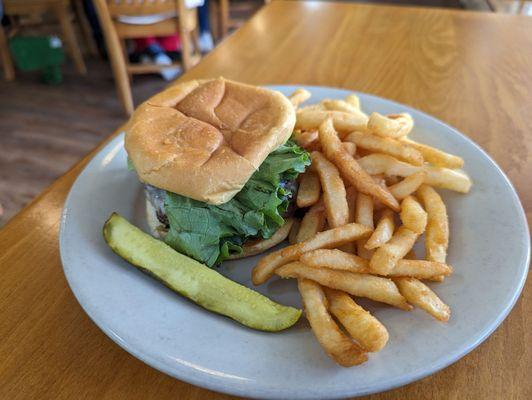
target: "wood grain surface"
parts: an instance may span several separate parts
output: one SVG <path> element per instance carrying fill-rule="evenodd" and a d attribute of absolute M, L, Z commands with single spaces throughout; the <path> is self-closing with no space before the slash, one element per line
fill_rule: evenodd
<path fill-rule="evenodd" d="M 532 216 L 531 155 L 532 135 L 532 21 L 525 17 L 504 16 L 435 9 L 386 7 L 325 3 L 272 2 L 183 78 L 224 76 L 253 83 L 295 83 L 346 87 L 393 99 L 425 111 L 453 125 L 472 138 L 491 154 L 515 184 L 526 210 L 529 224 Z M 67 192 L 90 155 L 50 187 L 0 231 L 0 399 L 228 399 L 232 397 L 203 390 L 165 376 L 132 357 L 108 339 L 86 316 L 70 291 L 63 275 L 58 250 L 58 230 L 61 211 Z M 529 279 L 522 295 L 509 317 L 485 343 L 457 363 L 434 375 L 402 388 L 369 397 L 375 399 L 532 399 L 532 359 L 531 342 L 532 286 Z"/>

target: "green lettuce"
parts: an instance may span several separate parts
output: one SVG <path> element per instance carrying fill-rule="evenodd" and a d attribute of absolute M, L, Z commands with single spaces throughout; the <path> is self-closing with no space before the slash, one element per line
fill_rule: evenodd
<path fill-rule="evenodd" d="M 270 238 L 284 222 L 283 215 L 289 205 L 289 199 L 294 195 L 283 183 L 294 180 L 310 163 L 309 154 L 290 140 L 289 141 L 270 154 L 237 195 L 227 203 L 217 206 L 198 201 L 169 192 L 166 193 L 165 212 L 168 218 L 170 228 L 165 240 L 172 248 L 212 267 L 220 263 L 231 255 L 241 253 L 244 241 L 249 238 Z"/>

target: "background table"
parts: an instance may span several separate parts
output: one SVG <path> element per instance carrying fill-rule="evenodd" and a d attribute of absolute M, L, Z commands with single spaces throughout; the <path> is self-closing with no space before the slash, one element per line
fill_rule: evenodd
<path fill-rule="evenodd" d="M 327 3 L 273 2 L 181 79 L 222 76 L 257 84 L 296 83 L 344 87 L 383 96 L 420 109 L 449 123 L 472 138 L 491 154 L 513 181 L 525 207 L 529 224 L 532 216 L 532 157 L 532 18 L 432 9 L 384 7 Z M 58 235 L 61 209 L 69 189 L 90 155 L 48 189 L 9 223 L 0 233 L 0 399 L 225 399 L 231 398 L 182 383 L 152 369 L 128 354 L 108 339 L 85 315 L 67 286 L 59 260 Z M 506 321 L 483 345 L 452 366 L 428 378 L 399 389 L 370 397 L 374 399 L 532 399 L 532 333 L 532 289 L 529 278 L 522 296 Z"/>

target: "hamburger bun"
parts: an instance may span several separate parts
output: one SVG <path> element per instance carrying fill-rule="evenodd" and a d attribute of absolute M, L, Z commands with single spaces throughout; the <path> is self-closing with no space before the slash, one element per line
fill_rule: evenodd
<path fill-rule="evenodd" d="M 218 78 L 216 79 L 184 82 L 170 87 L 139 106 L 126 126 L 125 147 L 141 181 L 162 189 L 200 201 L 216 205 L 225 203 L 238 193 L 267 156 L 280 145 L 286 142 L 292 133 L 295 123 L 295 111 L 289 100 L 279 92 Z"/>

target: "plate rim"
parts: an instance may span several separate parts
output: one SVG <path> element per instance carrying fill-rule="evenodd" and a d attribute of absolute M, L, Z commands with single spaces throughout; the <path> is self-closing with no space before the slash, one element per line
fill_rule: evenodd
<path fill-rule="evenodd" d="M 67 221 L 70 202 L 76 187 L 79 183 L 80 178 L 94 158 L 116 142 L 122 141 L 123 131 L 109 141 L 93 155 L 80 172 L 73 183 L 65 200 L 61 216 L 59 239 L 60 258 L 65 276 L 69 287 L 78 303 L 94 324 L 107 336 L 124 350 L 149 366 L 161 372 L 174 378 L 202 388 L 226 394 L 253 398 L 284 399 L 288 396 L 293 399 L 306 399 L 310 400 L 337 399 L 353 396 L 361 396 L 388 391 L 414 382 L 436 373 L 456 362 L 467 355 L 485 341 L 502 323 L 508 316 L 514 307 L 521 294 L 525 284 L 530 266 L 531 250 L 530 240 L 526 241 L 524 267 L 515 291 L 504 309 L 484 332 L 473 342 L 460 348 L 430 367 L 414 371 L 405 376 L 398 377 L 377 388 L 365 388 L 361 390 L 342 388 L 325 394 L 295 391 L 290 393 L 270 387 L 266 389 L 260 388 L 250 392 L 248 385 L 239 384 L 234 381 L 212 376 L 207 380 L 204 372 L 194 372 L 187 374 L 186 371 L 190 371 L 190 367 L 179 366 L 183 374 L 167 369 L 157 360 L 150 355 L 140 351 L 126 343 L 103 323 L 99 323 L 97 317 L 92 314 L 81 301 L 69 276 L 69 268 L 65 266 L 64 233 Z M 518 194 L 507 175 L 489 154 L 473 140 L 449 124 L 414 107 L 368 93 L 331 86 L 321 86 L 301 84 L 267 84 L 261 85 L 275 90 L 301 87 L 311 90 L 320 90 L 347 91 L 389 103 L 400 108 L 407 108 L 414 110 L 432 123 L 442 126 L 454 133 L 474 147 L 477 152 L 487 159 L 494 169 L 503 179 L 510 192 L 520 214 L 520 222 L 524 223 L 526 235 L 530 238 L 530 230 L 524 209 Z"/>

